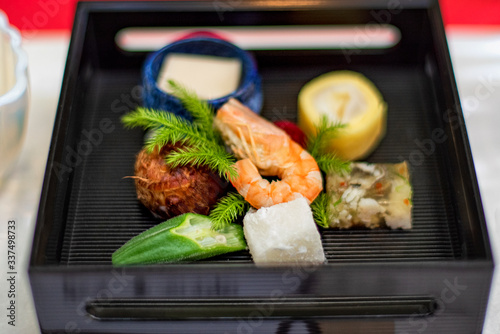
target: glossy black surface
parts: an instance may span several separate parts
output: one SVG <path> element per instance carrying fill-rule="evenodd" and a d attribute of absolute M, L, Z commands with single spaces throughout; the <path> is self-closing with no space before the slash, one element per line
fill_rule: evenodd
<path fill-rule="evenodd" d="M 259 1 L 223 3 L 209 1 L 200 3 L 172 2 L 80 3 L 77 12 L 43 188 L 30 267 L 30 277 L 40 323 L 44 332 L 119 333 L 328 333 L 332 332 L 351 333 L 479 333 L 482 326 L 493 266 L 478 189 L 438 7 L 434 1 L 401 1 L 401 8 L 389 7 L 386 1 L 320 2 L 291 2 L 277 4 Z M 253 52 L 263 79 L 264 107 L 262 114 L 270 119 L 296 119 L 296 95 L 302 85 L 319 74 L 332 70 L 347 69 L 362 72 L 378 86 L 389 106 L 387 134 L 379 147 L 367 160 L 373 162 L 395 162 L 405 159 L 410 161 L 411 179 L 414 189 L 413 229 L 409 231 L 368 230 L 321 230 L 328 264 L 318 268 L 255 268 L 247 251 L 195 263 L 122 269 L 111 267 L 110 255 L 127 240 L 158 222 L 136 201 L 133 181 L 123 178 L 133 174 L 133 158 L 142 145 L 143 132 L 123 129 L 118 118 L 140 102 L 140 68 L 146 54 L 123 52 L 114 43 L 115 34 L 124 27 L 143 26 L 308 25 L 366 24 L 370 23 L 393 23 L 401 32 L 401 42 L 392 48 L 380 50 L 262 50 Z"/>

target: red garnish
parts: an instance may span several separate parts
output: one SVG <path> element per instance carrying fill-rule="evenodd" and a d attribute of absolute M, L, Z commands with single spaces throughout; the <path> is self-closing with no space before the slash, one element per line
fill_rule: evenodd
<path fill-rule="evenodd" d="M 381 182 L 377 182 L 375 185 L 375 187 L 377 190 L 381 190 L 383 185 L 382 184 Z"/>
<path fill-rule="evenodd" d="M 341 182 L 340 182 L 339 186 L 342 187 L 343 187 L 347 184 L 343 181 Z"/>
<path fill-rule="evenodd" d="M 404 199 L 404 204 L 407 205 L 409 205 L 409 199 L 407 198 Z"/>
<path fill-rule="evenodd" d="M 273 123 L 278 127 L 285 131 L 292 139 L 304 148 L 306 148 L 306 139 L 305 135 L 301 129 L 294 123 L 290 121 L 282 120 L 280 121 L 274 121 Z"/>

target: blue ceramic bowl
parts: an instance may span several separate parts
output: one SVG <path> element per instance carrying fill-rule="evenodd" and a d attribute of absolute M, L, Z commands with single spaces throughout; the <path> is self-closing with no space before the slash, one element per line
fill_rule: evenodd
<path fill-rule="evenodd" d="M 158 87 L 156 83 L 157 78 L 164 59 L 170 52 L 238 58 L 242 61 L 242 73 L 239 86 L 235 91 L 228 95 L 216 99 L 208 100 L 215 110 L 219 108 L 231 98 L 236 98 L 255 112 L 259 113 L 262 107 L 262 99 L 261 80 L 257 70 L 255 62 L 251 55 L 245 51 L 230 43 L 220 39 L 207 37 L 198 37 L 179 40 L 167 46 L 152 54 L 147 58 L 143 68 L 143 78 L 144 96 L 143 103 L 145 107 L 169 111 L 183 117 L 191 120 L 191 116 L 184 108 L 178 99 L 174 96 L 165 92 Z"/>

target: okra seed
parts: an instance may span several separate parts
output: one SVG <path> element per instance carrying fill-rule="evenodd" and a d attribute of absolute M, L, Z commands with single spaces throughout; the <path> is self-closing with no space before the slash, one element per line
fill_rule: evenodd
<path fill-rule="evenodd" d="M 226 236 L 221 235 L 217 235 L 215 238 L 216 242 L 219 243 L 226 243 L 227 241 L 225 237 Z"/>

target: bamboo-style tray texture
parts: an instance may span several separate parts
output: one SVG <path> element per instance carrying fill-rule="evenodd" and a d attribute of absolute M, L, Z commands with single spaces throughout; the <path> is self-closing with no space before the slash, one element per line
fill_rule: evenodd
<path fill-rule="evenodd" d="M 414 138 L 430 138 L 429 124 L 433 121 L 428 111 L 433 109 L 428 79 L 421 72 L 411 67 L 399 66 L 358 66 L 350 69 L 363 73 L 377 85 L 388 104 L 387 134 L 378 148 L 367 160 L 371 162 L 396 162 L 405 159 L 410 161 L 411 177 L 413 188 L 413 229 L 409 231 L 380 229 L 370 230 L 363 229 L 349 230 L 321 229 L 322 241 L 328 262 L 445 260 L 461 257 L 461 248 L 455 225 L 454 211 L 447 184 L 444 180 L 445 156 L 439 149 L 433 154 L 412 154 L 410 148 L 415 148 Z M 85 92 L 85 99 L 79 112 L 82 116 L 81 129 L 99 129 L 102 119 L 110 119 L 112 133 L 103 133 L 102 142 L 93 148 L 92 153 L 84 156 L 80 167 L 75 170 L 69 200 L 66 229 L 61 254 L 61 264 L 109 264 L 112 253 L 129 239 L 159 222 L 137 201 L 133 181 L 123 177 L 133 175 L 134 159 L 143 142 L 143 132 L 139 130 L 125 130 L 120 123 L 120 116 L 129 109 L 127 95 L 135 104 L 140 104 L 138 85 L 140 78 L 140 71 L 107 70 L 94 73 Z M 277 68 L 269 64 L 270 57 L 259 58 L 257 53 L 257 60 L 263 81 L 264 93 L 264 108 L 261 114 L 271 120 L 282 119 L 296 120 L 296 100 L 298 92 L 304 83 L 318 75 L 336 69 L 334 64 L 327 63 L 310 66 L 290 65 Z M 239 252 L 202 261 L 207 262 L 251 262 L 249 252 Z M 314 61 L 314 50 L 304 54 L 305 63 L 308 56 Z"/>

